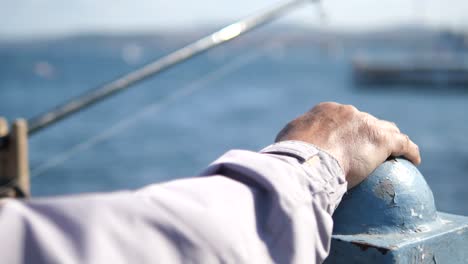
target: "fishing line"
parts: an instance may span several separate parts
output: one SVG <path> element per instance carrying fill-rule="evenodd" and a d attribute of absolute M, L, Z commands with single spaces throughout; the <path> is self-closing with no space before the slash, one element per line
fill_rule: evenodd
<path fill-rule="evenodd" d="M 151 114 L 151 118 L 159 113 L 164 108 L 180 99 L 186 97 L 203 88 L 207 88 L 210 83 L 214 82 L 231 73 L 251 63 L 255 60 L 264 55 L 267 49 L 262 49 L 264 50 L 252 52 L 249 54 L 237 58 L 229 63 L 224 65 L 220 68 L 207 74 L 182 88 L 151 104 L 146 106 L 134 115 L 123 119 L 117 123 L 97 134 L 65 151 L 58 154 L 31 170 L 31 178 L 39 176 L 52 169 L 64 163 L 77 154 L 81 152 L 89 149 L 101 142 L 125 130 L 134 125 L 141 119 Z"/>

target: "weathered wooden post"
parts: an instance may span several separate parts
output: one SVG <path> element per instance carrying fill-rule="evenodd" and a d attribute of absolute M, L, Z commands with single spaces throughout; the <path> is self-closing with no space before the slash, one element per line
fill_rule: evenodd
<path fill-rule="evenodd" d="M 325 263 L 468 263 L 468 217 L 437 212 L 432 192 L 418 169 L 409 162 L 403 159 L 394 159 L 386 162 L 374 171 L 369 178 L 345 195 L 342 202 L 335 212 L 333 216 L 335 222 L 330 255 Z"/>
<path fill-rule="evenodd" d="M 26 120 L 19 119 L 12 124 L 12 131 L 9 133 L 8 125 L 5 119 L 0 118 L 0 137 L 6 137 L 5 143 L 0 149 L 0 198 L 5 197 L 30 197 L 29 169 L 28 156 L 28 132 Z"/>

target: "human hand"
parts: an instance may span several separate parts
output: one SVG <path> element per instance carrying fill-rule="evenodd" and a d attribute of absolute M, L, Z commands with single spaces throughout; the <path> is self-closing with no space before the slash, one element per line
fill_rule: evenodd
<path fill-rule="evenodd" d="M 394 123 L 378 119 L 368 113 L 362 112 L 350 105 L 343 105 L 333 102 L 319 103 L 314 108 L 290 122 L 277 135 L 276 141 L 297 140 L 313 144 L 335 157 L 343 169 L 348 183 L 348 190 L 363 181 L 366 177 L 389 157 L 403 156 L 416 165 L 420 165 L 421 159 L 418 147 L 408 136 L 402 133 Z"/>

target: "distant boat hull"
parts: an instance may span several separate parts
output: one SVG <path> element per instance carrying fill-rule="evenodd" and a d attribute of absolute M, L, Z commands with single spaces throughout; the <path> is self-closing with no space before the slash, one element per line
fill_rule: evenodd
<path fill-rule="evenodd" d="M 430 61 L 426 60 L 412 61 L 407 62 L 403 61 L 378 61 L 362 58 L 355 58 L 353 61 L 353 74 L 355 81 L 361 84 L 401 84 L 424 85 L 447 85 L 468 86 L 468 65 L 463 62 L 443 61 L 438 61 L 434 59 Z"/>

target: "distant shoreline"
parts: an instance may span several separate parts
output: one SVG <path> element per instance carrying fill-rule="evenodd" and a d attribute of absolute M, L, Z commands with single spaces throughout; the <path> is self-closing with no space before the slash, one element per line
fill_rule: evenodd
<path fill-rule="evenodd" d="M 336 37 L 349 40 L 354 39 L 370 40 L 375 39 L 386 39 L 399 40 L 403 41 L 409 39 L 429 39 L 439 36 L 441 32 L 464 34 L 466 39 L 468 39 L 468 32 L 456 32 L 449 29 L 437 28 L 420 25 L 399 25 L 363 30 L 335 30 L 324 27 L 317 26 L 291 25 L 282 24 L 280 25 L 271 25 L 261 29 L 256 30 L 254 34 L 248 34 L 252 39 L 252 36 L 263 36 L 273 33 L 278 37 L 294 35 L 302 35 L 300 39 L 306 40 L 315 40 L 319 37 Z M 68 34 L 44 35 L 39 35 L 8 37 L 0 36 L 0 45 L 22 44 L 48 42 L 58 42 L 71 40 L 102 39 L 106 39 L 116 41 L 125 41 L 132 40 L 137 41 L 164 38 L 165 41 L 169 41 L 175 43 L 199 38 L 219 29 L 219 27 L 209 26 L 200 26 L 188 29 L 160 30 L 153 31 L 147 30 L 122 32 L 118 31 L 75 32 Z M 309 34 L 303 35 L 305 33 Z"/>

